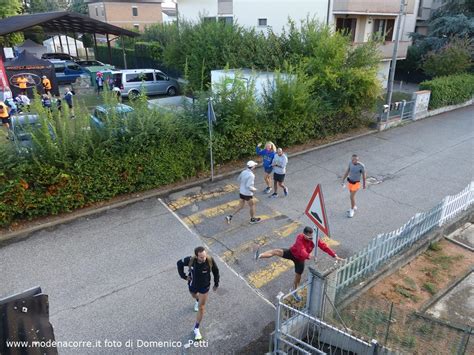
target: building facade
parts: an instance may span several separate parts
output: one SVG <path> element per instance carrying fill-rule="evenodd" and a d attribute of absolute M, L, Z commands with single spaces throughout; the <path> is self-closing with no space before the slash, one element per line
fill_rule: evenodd
<path fill-rule="evenodd" d="M 433 12 L 439 8 L 447 2 L 447 0 L 420 0 L 417 16 L 417 21 L 415 31 L 416 32 L 422 35 L 427 35 L 428 26 L 427 22 L 431 17 Z"/>
<path fill-rule="evenodd" d="M 84 0 L 88 5 L 89 17 L 120 27 L 133 30 L 143 31 L 145 27 L 153 24 L 162 22 L 162 10 L 161 6 L 162 0 L 105 0 L 101 1 L 93 0 Z"/>
<path fill-rule="evenodd" d="M 293 0 L 289 1 L 279 0 L 178 0 L 178 16 L 192 21 L 200 20 L 198 18 L 215 19 L 228 23 L 235 22 L 243 26 L 264 30 L 270 29 L 275 33 L 281 33 L 283 28 L 288 24 L 288 19 L 299 20 L 308 18 L 313 18 L 323 23 L 327 22 L 329 4 L 329 0 Z"/>
<path fill-rule="evenodd" d="M 394 48 L 396 30 L 399 20 L 400 0 L 381 0 L 375 1 L 365 0 L 241 0 L 178 0 L 178 11 L 179 17 L 196 22 L 200 18 L 223 21 L 227 23 L 236 22 L 241 25 L 261 29 L 270 29 L 276 33 L 280 33 L 290 18 L 298 23 L 308 17 L 333 26 L 337 29 L 347 31 L 352 38 L 354 45 L 366 42 L 375 35 L 383 40 L 379 48 L 382 59 L 378 75 L 384 88 L 387 86 L 391 60 Z M 405 14 L 401 19 L 401 33 L 399 46 L 397 52 L 397 59 L 405 59 L 408 47 L 411 43 L 409 34 L 415 30 L 420 0 L 406 0 Z"/>

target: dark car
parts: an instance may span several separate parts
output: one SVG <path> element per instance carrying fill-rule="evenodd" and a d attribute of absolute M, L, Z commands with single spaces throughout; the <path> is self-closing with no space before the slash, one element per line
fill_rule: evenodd
<path fill-rule="evenodd" d="M 11 128 L 8 132 L 8 139 L 14 143 L 16 148 L 20 152 L 30 151 L 33 141 L 33 133 L 41 128 L 45 121 L 40 120 L 37 114 L 22 114 L 24 115 L 11 116 Z M 53 139 L 55 137 L 54 132 L 52 126 L 48 122 L 48 129 L 51 136 Z"/>
<path fill-rule="evenodd" d="M 41 57 L 41 59 L 52 59 L 63 60 L 76 61 L 77 59 L 77 58 L 66 53 L 44 53 Z"/>
<path fill-rule="evenodd" d="M 106 125 L 110 115 L 112 111 L 121 119 L 126 119 L 128 115 L 134 111 L 132 107 L 124 104 L 118 104 L 114 107 L 103 105 L 96 106 L 92 115 L 91 116 L 91 126 L 98 128 L 102 128 Z"/>
<path fill-rule="evenodd" d="M 76 63 L 72 61 L 56 60 L 52 59 L 48 61 L 50 61 L 54 66 L 57 80 L 60 85 L 69 84 L 75 82 L 82 74 L 86 74 L 85 70 L 81 66 Z"/>

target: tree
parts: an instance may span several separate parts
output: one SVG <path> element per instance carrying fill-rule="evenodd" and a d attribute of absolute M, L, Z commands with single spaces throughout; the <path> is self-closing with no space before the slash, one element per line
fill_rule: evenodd
<path fill-rule="evenodd" d="M 425 58 L 423 63 L 422 68 L 426 74 L 432 77 L 460 74 L 468 71 L 471 66 L 471 57 L 469 49 L 469 40 L 455 40 L 449 43 L 438 51 L 429 52 Z"/>
<path fill-rule="evenodd" d="M 18 15 L 22 12 L 22 0 L 0 0 L 0 18 L 5 18 L 13 16 Z M 7 46 L 17 44 L 23 42 L 23 35 L 20 33 L 14 33 L 16 34 L 11 34 L 7 36 L 0 37 L 0 45 Z"/>
<path fill-rule="evenodd" d="M 88 15 L 88 7 L 84 0 L 71 0 L 69 4 L 68 10 L 72 12 L 75 12 L 81 14 Z"/>
<path fill-rule="evenodd" d="M 68 0 L 29 0 L 26 7 L 26 11 L 31 14 L 36 13 L 46 12 L 61 11 L 65 11 L 68 7 Z"/>

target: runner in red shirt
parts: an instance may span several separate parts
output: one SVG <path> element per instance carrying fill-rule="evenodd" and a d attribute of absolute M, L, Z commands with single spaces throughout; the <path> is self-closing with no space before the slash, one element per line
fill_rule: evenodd
<path fill-rule="evenodd" d="M 302 233 L 298 235 L 294 244 L 288 249 L 273 249 L 260 254 L 259 249 L 255 252 L 255 260 L 266 258 L 270 258 L 274 256 L 278 256 L 293 261 L 295 266 L 295 277 L 293 286 L 296 290 L 300 284 L 302 272 L 304 271 L 305 261 L 311 258 L 311 254 L 315 245 L 313 241 L 313 228 L 309 227 L 305 227 Z M 325 252 L 337 260 L 345 260 L 340 257 L 322 241 L 318 238 L 318 247 Z M 297 301 L 301 301 L 301 298 L 295 292 L 294 296 Z"/>

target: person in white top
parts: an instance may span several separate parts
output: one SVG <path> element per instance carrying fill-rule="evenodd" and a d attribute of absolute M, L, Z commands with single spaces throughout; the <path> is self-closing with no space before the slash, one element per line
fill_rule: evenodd
<path fill-rule="evenodd" d="M 288 196 L 288 190 L 287 185 L 286 187 L 284 183 L 286 172 L 286 167 L 288 162 L 288 158 L 283 152 L 282 148 L 278 148 L 277 153 L 274 157 L 272 163 L 274 174 L 273 178 L 274 184 L 274 193 L 269 197 L 274 198 L 278 198 L 278 186 L 282 187 L 284 194 L 284 196 Z"/>
<path fill-rule="evenodd" d="M 226 218 L 227 223 L 230 224 L 234 215 L 238 213 L 245 205 L 245 201 L 249 204 L 250 210 L 250 223 L 255 224 L 260 222 L 262 218 L 255 217 L 255 209 L 256 211 L 255 202 L 253 199 L 254 192 L 257 190 L 254 185 L 255 177 L 253 172 L 255 168 L 258 164 L 254 161 L 251 160 L 247 162 L 247 168 L 240 173 L 238 180 L 240 183 L 240 188 L 239 193 L 240 199 L 239 204 L 233 214 L 227 215 Z"/>

